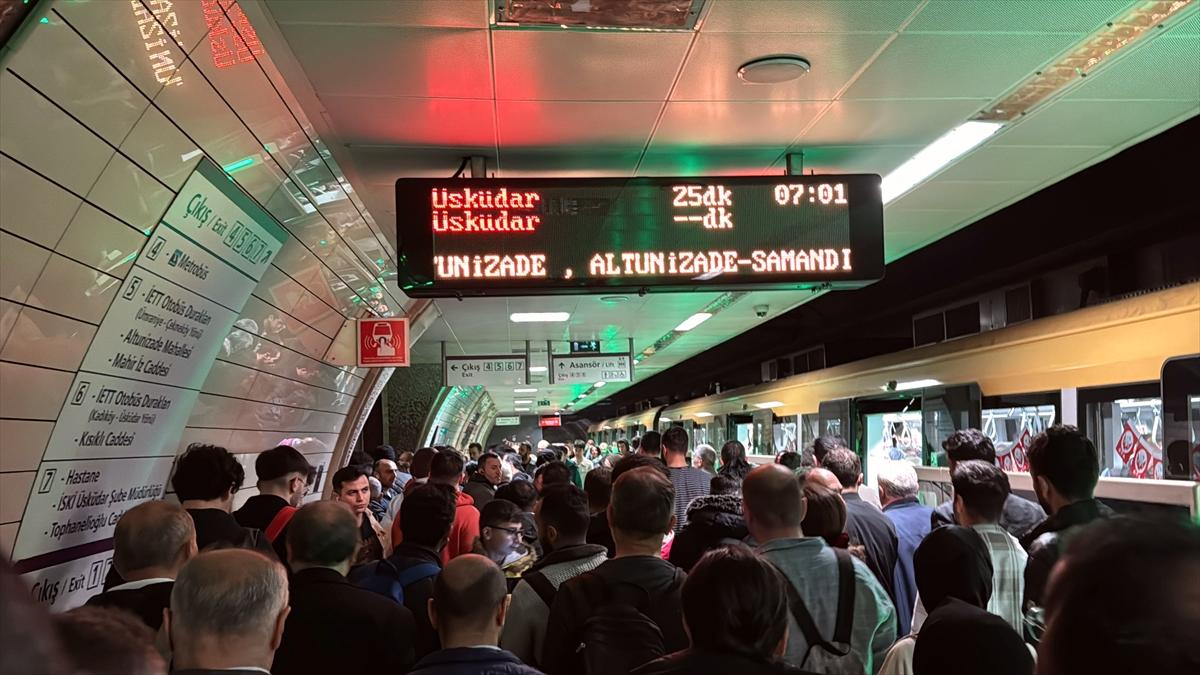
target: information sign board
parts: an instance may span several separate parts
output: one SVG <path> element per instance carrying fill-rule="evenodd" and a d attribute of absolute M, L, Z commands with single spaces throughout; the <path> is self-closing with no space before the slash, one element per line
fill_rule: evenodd
<path fill-rule="evenodd" d="M 409 340 L 409 326 L 407 318 L 375 318 L 371 319 L 358 319 L 357 324 L 357 366 L 362 367 L 406 367 L 410 365 Z"/>
<path fill-rule="evenodd" d="M 632 360 L 628 352 L 618 354 L 572 355 L 552 355 L 550 359 L 550 382 L 556 384 L 586 383 L 591 384 L 599 381 L 610 382 L 627 382 L 632 380 Z"/>
<path fill-rule="evenodd" d="M 498 427 L 519 426 L 521 422 L 520 416 L 497 416 L 494 422 L 494 426 Z"/>
<path fill-rule="evenodd" d="M 446 386 L 507 385 L 526 385 L 527 361 L 525 355 L 499 355 L 497 356 L 447 356 L 444 363 Z"/>

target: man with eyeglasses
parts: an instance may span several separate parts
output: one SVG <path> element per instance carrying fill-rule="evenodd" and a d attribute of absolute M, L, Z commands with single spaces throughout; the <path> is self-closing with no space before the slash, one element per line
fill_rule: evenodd
<path fill-rule="evenodd" d="M 510 591 L 523 572 L 533 564 L 533 556 L 523 545 L 521 536 L 523 523 L 521 509 L 515 504 L 505 499 L 494 499 L 485 505 L 480 514 L 480 533 L 472 552 L 488 558 L 504 571 L 509 580 Z"/>
<path fill-rule="evenodd" d="M 249 498 L 243 506 L 232 514 L 241 526 L 262 530 L 281 560 L 287 560 L 286 546 L 287 528 L 292 517 L 309 491 L 316 471 L 301 453 L 291 446 L 281 445 L 260 453 L 254 462 L 259 494 Z"/>

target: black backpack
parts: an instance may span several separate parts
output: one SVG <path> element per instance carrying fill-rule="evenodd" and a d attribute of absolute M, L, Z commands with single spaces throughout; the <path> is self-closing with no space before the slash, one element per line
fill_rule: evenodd
<path fill-rule="evenodd" d="M 583 623 L 583 640 L 577 650 L 581 655 L 585 675 L 626 675 L 632 670 L 666 654 L 663 633 L 651 615 L 655 613 L 652 607 L 655 599 L 641 587 L 624 583 L 609 584 L 603 578 L 591 573 L 586 573 L 585 592 L 596 611 Z M 681 586 L 685 577 L 682 570 L 677 569 L 670 590 L 674 590 Z"/>

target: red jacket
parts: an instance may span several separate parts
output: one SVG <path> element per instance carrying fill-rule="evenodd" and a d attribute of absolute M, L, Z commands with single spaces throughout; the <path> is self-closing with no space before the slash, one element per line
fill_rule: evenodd
<path fill-rule="evenodd" d="M 474 505 L 474 499 L 469 495 L 461 491 L 457 493 L 455 517 L 451 527 L 448 543 L 442 552 L 443 566 L 453 558 L 472 551 L 474 542 L 480 532 L 480 513 Z M 391 532 L 393 545 L 399 544 L 403 539 L 403 535 L 400 525 L 400 519 L 398 516 L 393 523 Z"/>

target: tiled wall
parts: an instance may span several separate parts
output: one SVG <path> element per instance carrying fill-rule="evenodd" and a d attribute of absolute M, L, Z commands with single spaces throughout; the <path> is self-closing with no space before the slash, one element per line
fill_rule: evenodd
<path fill-rule="evenodd" d="M 0 551 L 10 555 L 39 462 L 71 381 L 116 292 L 151 229 L 203 154 L 214 160 L 291 234 L 226 339 L 192 412 L 181 445 L 199 441 L 222 444 L 241 456 L 252 489 L 254 454 L 289 438 L 317 464 L 328 464 L 336 442 L 366 375 L 330 352 L 346 321 L 361 316 L 402 314 L 410 301 L 389 292 L 396 256 L 307 121 L 267 55 L 218 68 L 210 28 L 201 1 L 44 1 L 0 57 Z M 213 23 L 224 39 L 250 28 L 228 13 Z"/>

